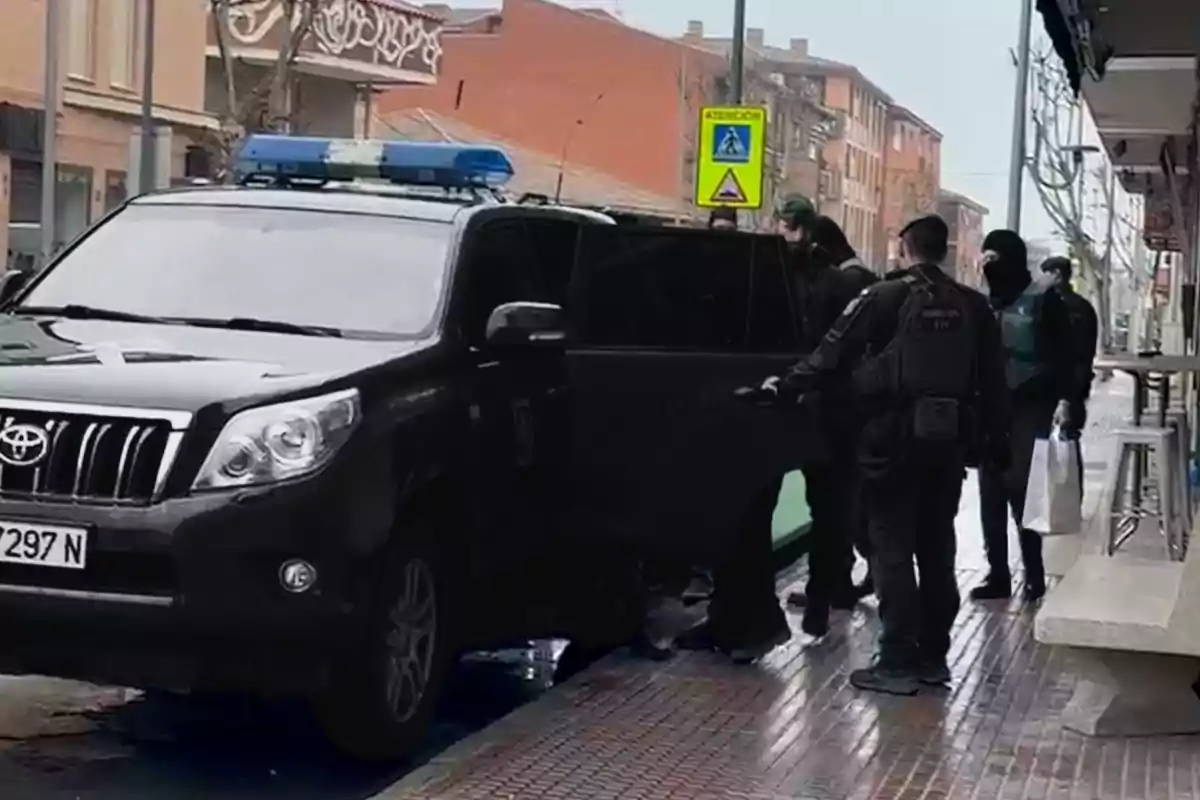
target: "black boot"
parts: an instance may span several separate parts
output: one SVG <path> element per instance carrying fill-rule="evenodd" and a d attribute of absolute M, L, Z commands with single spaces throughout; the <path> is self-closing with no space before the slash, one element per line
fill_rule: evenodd
<path fill-rule="evenodd" d="M 1010 598 L 1012 593 L 1010 576 L 990 573 L 983 583 L 970 591 L 970 595 L 973 600 L 982 601 L 1004 599 Z"/>
<path fill-rule="evenodd" d="M 924 659 L 915 672 L 920 683 L 927 686 L 945 686 L 951 682 L 951 674 L 945 659 Z"/>
<path fill-rule="evenodd" d="M 1031 602 L 1036 602 L 1040 600 L 1044 597 L 1047 588 L 1044 573 L 1031 572 L 1027 572 L 1023 594 L 1026 601 Z"/>
<path fill-rule="evenodd" d="M 830 609 L 828 605 L 814 602 L 809 604 L 805 609 L 802 622 L 802 630 L 807 634 L 815 638 L 820 638 L 828 634 Z"/>
<path fill-rule="evenodd" d="M 881 659 L 876 659 L 872 667 L 856 670 L 850 674 L 850 682 L 857 689 L 901 696 L 911 696 L 918 693 L 921 683 L 915 670 L 896 665 L 892 665 Z"/>

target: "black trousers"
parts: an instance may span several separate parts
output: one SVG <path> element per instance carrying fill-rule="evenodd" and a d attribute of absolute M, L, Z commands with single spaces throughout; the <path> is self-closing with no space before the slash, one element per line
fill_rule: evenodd
<path fill-rule="evenodd" d="M 789 627 L 776 592 L 772 522 L 782 482 L 782 476 L 755 497 L 743 518 L 727 556 L 715 569 L 713 577 L 714 588 L 708 609 L 709 630 L 720 645 L 732 648 L 754 645 Z"/>
<path fill-rule="evenodd" d="M 961 457 L 946 454 L 912 454 L 903 469 L 885 478 L 864 481 L 869 537 L 874 550 L 873 568 L 881 618 L 880 661 L 896 668 L 912 667 L 921 662 L 944 660 L 949 648 L 951 630 L 960 605 L 956 573 L 956 547 L 955 522 L 966 472 Z"/>
<path fill-rule="evenodd" d="M 1010 515 L 1019 529 L 1019 543 L 1027 581 L 1044 581 L 1044 569 L 1041 535 L 1021 528 L 1034 444 L 1038 438 L 1047 438 L 1051 432 L 1056 402 L 1028 401 L 1014 403 L 1012 427 L 1010 431 L 1010 467 L 1006 471 L 984 466 L 980 469 L 979 478 L 981 524 L 991 578 L 1003 581 L 1010 580 L 1008 526 Z"/>
<path fill-rule="evenodd" d="M 852 453 L 840 456 L 832 462 L 807 466 L 803 469 L 806 485 L 806 497 L 813 523 L 809 533 L 809 577 L 805 592 L 809 604 L 830 604 L 836 592 L 851 590 L 853 559 L 852 543 L 855 537 L 855 525 L 861 519 L 854 514 L 858 491 L 857 470 Z"/>

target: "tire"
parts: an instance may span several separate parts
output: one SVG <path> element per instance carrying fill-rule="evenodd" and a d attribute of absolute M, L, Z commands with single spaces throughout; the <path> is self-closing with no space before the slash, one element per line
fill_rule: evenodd
<path fill-rule="evenodd" d="M 318 720 L 328 739 L 339 751 L 356 760 L 374 762 L 400 760 L 421 745 L 436 710 L 445 679 L 451 667 L 455 645 L 451 637 L 450 593 L 444 563 L 431 543 L 429 524 L 397 531 L 398 540 L 389 555 L 369 617 L 365 640 L 357 654 L 334 669 L 329 687 L 315 703 Z"/>

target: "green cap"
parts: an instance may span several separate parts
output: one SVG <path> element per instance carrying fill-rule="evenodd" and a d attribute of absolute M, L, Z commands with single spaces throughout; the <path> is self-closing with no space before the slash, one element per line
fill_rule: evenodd
<path fill-rule="evenodd" d="M 817 214 L 814 204 L 805 196 L 798 194 L 790 194 L 783 199 L 776 210 L 776 218 L 785 222 L 794 230 L 807 226 L 816 218 Z"/>

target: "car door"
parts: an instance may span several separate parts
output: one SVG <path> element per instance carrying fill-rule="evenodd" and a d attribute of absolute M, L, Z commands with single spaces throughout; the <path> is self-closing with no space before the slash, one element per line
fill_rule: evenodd
<path fill-rule="evenodd" d="M 770 487 L 817 447 L 813 421 L 803 410 L 751 407 L 732 397 L 736 387 L 757 383 L 795 362 L 798 334 L 780 238 L 750 234 L 721 234 L 683 229 L 622 227 L 583 229 L 572 288 L 573 313 L 565 364 L 569 401 L 571 532 L 592 542 L 633 547 L 646 554 L 687 563 L 705 563 L 719 558 L 752 496 Z"/>
<path fill-rule="evenodd" d="M 487 319 L 496 307 L 507 302 L 565 302 L 566 277 L 556 284 L 546 279 L 556 271 L 546 246 L 535 246 L 529 220 L 520 216 L 502 215 L 484 222 L 468 236 L 462 328 L 469 352 L 467 412 L 470 420 L 471 513 L 475 529 L 481 532 L 475 554 L 476 572 L 491 577 L 514 574 L 547 533 L 550 520 L 544 497 L 552 491 L 545 484 L 558 478 L 555 470 L 546 468 L 548 463 L 562 460 L 552 452 L 559 443 L 550 431 L 563 423 L 554 421 L 551 409 L 562 387 L 561 351 L 550 349 L 497 349 L 488 344 L 485 337 Z M 571 238 L 561 271 L 569 273 L 574 230 L 561 235 Z"/>

